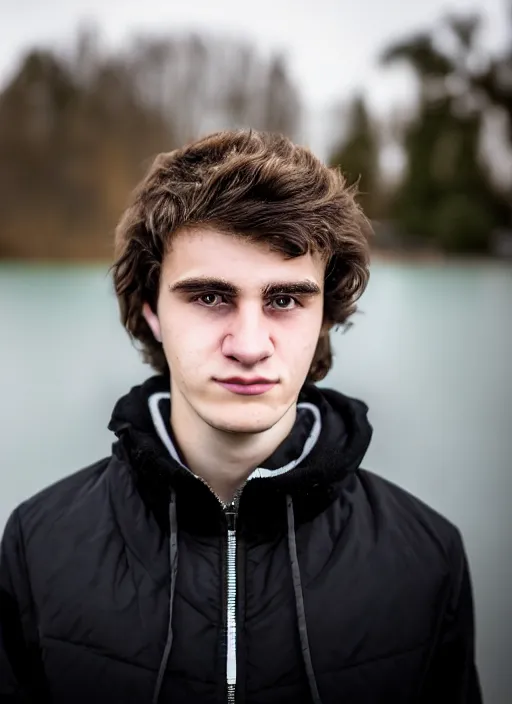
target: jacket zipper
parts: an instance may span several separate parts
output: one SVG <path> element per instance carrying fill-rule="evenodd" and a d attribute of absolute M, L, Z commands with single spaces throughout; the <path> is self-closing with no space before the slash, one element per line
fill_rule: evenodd
<path fill-rule="evenodd" d="M 237 603 L 237 568 L 236 564 L 237 544 L 237 536 L 236 531 L 240 496 L 245 485 L 238 490 L 232 502 L 228 504 L 222 501 L 205 480 L 198 477 L 210 490 L 219 502 L 223 510 L 227 524 L 227 539 L 225 559 L 226 589 L 226 614 L 225 641 L 227 646 L 226 651 L 226 691 L 228 704 L 235 704 L 236 700 L 237 665 L 236 639 L 237 635 L 236 609 Z"/>
<path fill-rule="evenodd" d="M 226 639 L 227 645 L 226 664 L 227 698 L 228 704 L 235 704 L 236 692 L 237 669 L 236 646 L 237 627 L 236 618 L 237 592 L 237 573 L 236 564 L 237 542 L 236 533 L 237 505 L 233 503 L 225 508 L 225 513 L 228 525 L 227 536 L 226 567 L 227 591 L 226 614 Z"/>

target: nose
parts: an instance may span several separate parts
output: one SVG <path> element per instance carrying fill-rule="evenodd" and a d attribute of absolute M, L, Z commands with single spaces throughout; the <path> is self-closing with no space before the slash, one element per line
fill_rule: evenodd
<path fill-rule="evenodd" d="M 261 304 L 252 304 L 248 303 L 238 308 L 231 319 L 223 341 L 222 350 L 226 357 L 234 358 L 244 366 L 251 367 L 272 355 L 274 349 L 274 345 L 271 338 L 269 322 L 261 308 Z"/>

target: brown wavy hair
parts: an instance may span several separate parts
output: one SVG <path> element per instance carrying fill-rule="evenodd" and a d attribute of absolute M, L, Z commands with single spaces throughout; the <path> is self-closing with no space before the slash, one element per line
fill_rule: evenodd
<path fill-rule="evenodd" d="M 138 186 L 116 229 L 115 242 L 115 261 L 111 268 L 122 322 L 132 339 L 139 343 L 144 361 L 161 373 L 170 373 L 162 346 L 154 337 L 142 314 L 143 303 L 147 302 L 155 311 L 162 261 L 176 232 L 188 227 L 206 226 L 259 243 L 267 243 L 272 250 L 291 258 L 311 253 L 320 253 L 326 263 L 324 302 L 324 324 L 307 379 L 312 382 L 322 380 L 333 365 L 329 331 L 332 326 L 348 325 L 348 319 L 356 310 L 356 303 L 366 287 L 369 276 L 369 239 L 372 229 L 356 200 L 356 188 L 348 186 L 341 172 L 326 166 L 308 149 L 293 143 L 284 136 L 250 130 L 218 132 L 171 152 L 158 155 L 145 177 Z"/>

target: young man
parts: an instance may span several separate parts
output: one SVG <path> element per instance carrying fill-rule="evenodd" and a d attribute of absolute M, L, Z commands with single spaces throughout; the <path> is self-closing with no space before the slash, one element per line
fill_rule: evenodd
<path fill-rule="evenodd" d="M 368 280 L 369 226 L 341 175 L 282 137 L 250 132 L 224 132 L 157 158 L 118 226 L 113 274 L 123 323 L 157 374 L 118 401 L 109 426 L 117 437 L 111 456 L 53 485 L 18 507 L 9 519 L 3 539 L 0 573 L 0 701 L 64 704 L 217 704 L 346 704 L 381 703 L 478 704 L 481 696 L 474 662 L 473 605 L 467 561 L 458 529 L 417 499 L 359 466 L 372 436 L 364 403 L 316 386 L 332 365 L 328 330 L 348 321 Z"/>

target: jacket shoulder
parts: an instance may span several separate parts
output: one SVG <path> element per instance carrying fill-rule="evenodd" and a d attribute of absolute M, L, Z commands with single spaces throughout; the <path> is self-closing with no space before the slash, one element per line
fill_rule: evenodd
<path fill-rule="evenodd" d="M 64 477 L 54 482 L 22 502 L 16 507 L 11 516 L 15 515 L 20 522 L 28 531 L 42 523 L 55 521 L 63 511 L 69 512 L 73 506 L 84 501 L 104 475 L 111 460 L 110 456 L 101 459 L 90 465 Z"/>
<path fill-rule="evenodd" d="M 428 543 L 435 546 L 452 562 L 454 558 L 460 557 L 464 550 L 462 538 L 458 527 L 438 511 L 405 489 L 390 481 L 366 469 L 360 469 L 358 473 L 360 483 L 377 525 L 385 526 L 387 531 L 393 532 L 402 541 L 409 542 L 415 546 Z"/>

